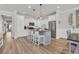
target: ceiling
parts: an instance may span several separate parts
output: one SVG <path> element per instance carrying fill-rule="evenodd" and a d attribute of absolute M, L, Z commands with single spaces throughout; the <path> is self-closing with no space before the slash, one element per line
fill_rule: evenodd
<path fill-rule="evenodd" d="M 18 11 L 23 13 L 25 13 L 29 15 L 31 15 L 37 17 L 41 15 L 42 16 L 48 15 L 54 12 L 58 9 L 62 10 L 63 11 L 63 10 L 67 10 L 67 9 L 74 8 L 74 7 L 79 7 L 79 4 L 59 4 L 59 5 L 58 4 L 42 4 L 41 9 L 40 9 L 40 4 L 0 4 L 0 10 L 9 11 L 10 12 Z M 28 8 L 28 6 L 31 6 L 31 8 Z M 59 8 L 59 6 L 61 7 Z M 57 7 L 58 6 L 58 8 Z M 40 10 L 42 10 L 40 11 Z M 35 10 L 34 9 L 35 9 Z M 33 10 L 34 10 L 34 11 Z"/>

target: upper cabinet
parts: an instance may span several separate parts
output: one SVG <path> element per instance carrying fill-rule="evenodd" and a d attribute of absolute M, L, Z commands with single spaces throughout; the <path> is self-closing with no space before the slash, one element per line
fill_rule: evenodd
<path fill-rule="evenodd" d="M 76 10 L 76 28 L 79 28 L 79 10 Z"/>
<path fill-rule="evenodd" d="M 70 13 L 68 17 L 68 19 L 69 25 L 73 26 L 73 13 Z"/>
<path fill-rule="evenodd" d="M 79 28 L 79 8 L 77 8 L 73 9 L 73 10 L 70 14 L 69 12 L 68 18 L 68 22 L 71 27 L 75 28 Z"/>

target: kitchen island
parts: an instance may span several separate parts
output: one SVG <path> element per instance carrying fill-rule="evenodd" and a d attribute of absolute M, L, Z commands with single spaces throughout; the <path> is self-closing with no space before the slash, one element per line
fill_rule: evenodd
<path fill-rule="evenodd" d="M 33 29 L 28 29 L 28 36 L 32 37 L 30 38 L 34 40 L 33 41 L 37 38 L 41 37 L 39 40 L 41 44 L 48 45 L 51 43 L 51 32 L 47 29 L 43 29 L 39 28 L 35 29 L 37 28 Z M 38 34 L 35 34 L 36 33 Z M 36 38 L 35 39 L 35 37 L 36 37 Z"/>

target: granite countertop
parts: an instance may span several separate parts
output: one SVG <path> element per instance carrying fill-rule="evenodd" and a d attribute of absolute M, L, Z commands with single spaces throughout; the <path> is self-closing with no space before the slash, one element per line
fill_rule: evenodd
<path fill-rule="evenodd" d="M 45 32 L 46 31 L 50 31 L 48 29 L 36 28 L 32 29 L 29 30 L 37 31 L 41 31 Z"/>

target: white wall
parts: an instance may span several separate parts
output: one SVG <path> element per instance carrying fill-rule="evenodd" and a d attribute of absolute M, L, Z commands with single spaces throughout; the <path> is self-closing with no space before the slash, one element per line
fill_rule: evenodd
<path fill-rule="evenodd" d="M 56 25 L 57 25 L 56 28 L 56 37 L 57 39 L 63 37 L 61 38 L 66 38 L 67 35 L 66 34 L 67 29 L 71 28 L 70 27 L 68 24 L 68 16 L 69 12 L 65 12 L 63 13 L 60 11 L 58 11 L 56 17 L 56 22 L 57 20 Z"/>

